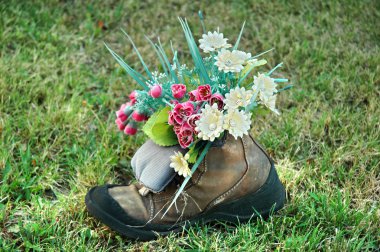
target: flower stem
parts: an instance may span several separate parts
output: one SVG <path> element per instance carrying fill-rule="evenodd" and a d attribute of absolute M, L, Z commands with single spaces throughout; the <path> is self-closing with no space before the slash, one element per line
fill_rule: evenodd
<path fill-rule="evenodd" d="M 161 98 L 163 102 L 170 106 L 172 108 L 174 108 L 174 105 L 167 101 L 165 98 Z"/>

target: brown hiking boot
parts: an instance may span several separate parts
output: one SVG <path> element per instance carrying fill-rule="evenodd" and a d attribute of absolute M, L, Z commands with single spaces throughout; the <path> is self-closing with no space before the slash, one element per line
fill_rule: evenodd
<path fill-rule="evenodd" d="M 241 223 L 249 220 L 253 217 L 261 215 L 265 217 L 283 207 L 285 200 L 285 190 L 278 177 L 272 161 L 261 147 L 255 142 L 251 136 L 245 136 L 236 140 L 229 134 L 225 143 L 222 147 L 212 147 L 201 164 L 191 178 L 185 189 L 173 207 L 163 216 L 171 202 L 178 188 L 179 183 L 173 180 L 162 193 L 153 193 L 146 190 L 143 186 L 138 184 L 122 185 L 106 185 L 92 188 L 86 196 L 86 205 L 91 214 L 113 229 L 130 238 L 145 240 L 151 240 L 158 236 L 180 231 L 185 227 L 199 222 L 204 223 L 217 220 L 235 223 Z"/>

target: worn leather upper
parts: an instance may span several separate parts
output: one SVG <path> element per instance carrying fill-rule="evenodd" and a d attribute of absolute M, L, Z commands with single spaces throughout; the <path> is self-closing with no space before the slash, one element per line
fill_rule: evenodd
<path fill-rule="evenodd" d="M 165 216 L 162 216 L 171 202 L 180 184 L 174 182 L 168 185 L 164 191 L 159 193 L 150 193 L 142 197 L 138 191 L 142 186 L 138 184 L 133 184 L 126 186 L 116 186 L 108 189 L 108 193 L 113 197 L 130 217 L 149 223 L 162 224 L 169 224 L 189 219 L 219 204 L 237 199 L 256 191 L 264 184 L 268 176 L 271 165 L 269 158 L 259 145 L 255 142 L 251 136 L 245 136 L 236 140 L 229 134 L 223 147 L 211 147 L 202 163 L 192 177 L 182 194 L 177 200 L 175 205 L 169 210 Z"/>

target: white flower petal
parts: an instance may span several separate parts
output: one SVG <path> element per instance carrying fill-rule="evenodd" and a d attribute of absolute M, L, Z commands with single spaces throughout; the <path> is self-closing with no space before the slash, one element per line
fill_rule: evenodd
<path fill-rule="evenodd" d="M 275 80 L 264 74 L 260 74 L 260 72 L 257 77 L 255 75 L 254 80 L 254 87 L 257 88 L 258 91 L 265 96 L 270 96 L 274 94 L 277 90 L 276 88 L 277 84 L 273 81 Z"/>
<path fill-rule="evenodd" d="M 251 54 L 247 53 L 237 50 L 230 51 L 225 49 L 222 49 L 215 58 L 216 60 L 215 65 L 218 66 L 219 71 L 230 72 L 239 72 L 244 68 L 243 66 L 246 62 L 251 56 Z"/>
<path fill-rule="evenodd" d="M 171 167 L 181 176 L 182 174 L 185 178 L 186 177 L 190 174 L 190 170 L 187 162 L 185 158 L 181 152 L 175 152 L 174 155 L 170 156 L 171 161 L 170 166 Z"/>
<path fill-rule="evenodd" d="M 197 121 L 199 122 L 196 131 L 198 131 L 198 137 L 204 139 L 202 140 L 207 140 L 214 141 L 223 131 L 223 114 L 222 112 L 218 110 L 218 108 L 217 104 L 213 104 L 213 106 L 206 104 L 205 109 L 204 107 L 201 111 L 200 119 Z"/>
<path fill-rule="evenodd" d="M 237 137 L 242 137 L 243 135 L 248 134 L 250 127 L 251 119 L 250 121 L 251 115 L 250 113 L 245 113 L 244 111 L 240 111 L 236 109 L 231 109 L 227 111 L 227 113 L 224 118 L 224 128 L 229 131 L 230 134 L 234 136 L 235 139 L 239 138 Z"/>
<path fill-rule="evenodd" d="M 279 115 L 280 115 L 280 112 L 275 108 L 276 96 L 277 95 L 273 95 L 269 96 L 263 96 L 261 100 L 262 105 L 263 104 L 276 114 Z"/>
<path fill-rule="evenodd" d="M 219 33 L 216 31 L 212 32 L 214 33 L 210 32 L 202 35 L 202 39 L 199 40 L 200 46 L 200 47 L 204 52 L 208 53 L 216 50 L 217 49 L 224 48 L 228 48 L 232 46 L 226 42 L 228 39 L 223 37 L 223 33 Z"/>
<path fill-rule="evenodd" d="M 235 89 L 231 89 L 229 94 L 224 95 L 227 97 L 224 101 L 225 105 L 225 109 L 233 109 L 241 107 L 247 107 L 250 103 L 251 99 L 253 95 L 253 91 L 251 90 L 245 90 L 244 86 L 243 88 L 242 88 L 236 87 Z"/>

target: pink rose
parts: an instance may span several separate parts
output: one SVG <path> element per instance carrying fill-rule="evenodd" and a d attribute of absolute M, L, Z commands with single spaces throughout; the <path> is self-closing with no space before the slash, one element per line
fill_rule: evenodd
<path fill-rule="evenodd" d="M 189 118 L 188 116 L 187 123 L 191 128 L 195 133 L 195 129 L 196 125 L 195 122 L 199 120 L 200 118 L 200 114 L 193 114 L 195 115 L 191 115 Z"/>
<path fill-rule="evenodd" d="M 193 141 L 193 134 L 194 132 L 191 126 L 185 121 L 180 127 L 180 129 L 178 133 L 176 132 L 178 140 L 182 148 L 187 148 Z M 179 130 L 177 129 L 176 129 L 177 131 Z"/>
<path fill-rule="evenodd" d="M 189 93 L 189 100 L 191 101 L 195 101 L 193 102 L 198 101 L 200 100 L 200 99 L 198 90 L 194 90 L 190 92 Z"/>
<path fill-rule="evenodd" d="M 186 148 L 193 142 L 193 135 L 191 131 L 190 130 L 186 130 L 182 131 L 182 129 L 177 135 L 178 140 L 181 147 L 185 149 Z"/>
<path fill-rule="evenodd" d="M 181 130 L 181 125 L 177 125 L 179 124 L 175 125 L 174 125 L 173 129 L 177 136 L 180 132 Z"/>
<path fill-rule="evenodd" d="M 214 93 L 216 94 L 212 94 L 210 101 L 210 104 L 211 106 L 216 103 L 218 107 L 219 110 L 222 110 L 224 105 L 223 99 L 224 99 L 222 95 L 218 93 Z"/>
<path fill-rule="evenodd" d="M 182 99 L 186 93 L 186 86 L 183 84 L 173 84 L 171 87 L 172 93 L 174 98 L 178 99 Z"/>
<path fill-rule="evenodd" d="M 197 90 L 198 90 L 199 95 L 199 99 L 202 101 L 208 101 L 211 97 L 211 89 L 210 85 L 206 84 L 208 85 L 204 85 L 198 86 Z"/>
<path fill-rule="evenodd" d="M 193 114 L 194 110 L 194 106 L 193 106 L 192 102 L 183 102 L 185 103 L 180 103 L 176 105 L 172 111 L 173 118 L 178 124 L 182 124 L 184 120 L 186 120 L 187 117 Z"/>
<path fill-rule="evenodd" d="M 193 134 L 193 129 L 189 123 L 187 122 L 189 121 L 184 121 L 184 122 L 181 126 L 181 133 L 187 135 Z"/>
<path fill-rule="evenodd" d="M 136 124 L 133 122 L 129 122 L 131 123 L 128 123 L 124 130 L 124 133 L 128 135 L 135 135 L 137 132 Z"/>
<path fill-rule="evenodd" d="M 168 123 L 171 125 L 175 126 L 180 125 L 175 119 L 173 111 L 169 111 Z"/>
<path fill-rule="evenodd" d="M 150 92 L 150 94 L 153 98 L 157 98 L 161 97 L 162 93 L 162 87 L 163 86 L 159 85 L 155 84 L 157 85 L 152 86 L 149 92 Z"/>

